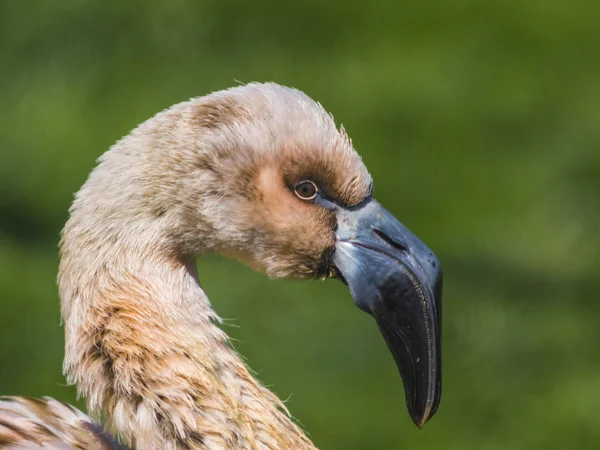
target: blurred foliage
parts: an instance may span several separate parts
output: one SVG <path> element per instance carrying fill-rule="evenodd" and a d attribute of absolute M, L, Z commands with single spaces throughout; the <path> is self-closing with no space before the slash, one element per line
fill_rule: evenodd
<path fill-rule="evenodd" d="M 421 432 L 414 427 L 405 410 L 400 378 L 372 319 L 357 310 L 341 282 L 272 282 L 233 261 L 211 256 L 198 260 L 201 279 L 218 312 L 228 319 L 226 328 L 261 379 L 281 396 L 318 445 L 326 449 L 496 449 L 599 448 L 600 351 L 595 340 L 600 326 L 600 205 L 600 35 L 598 28 L 599 1 L 382 1 L 183 1 L 4 0 L 0 8 L 0 394 L 49 395 L 74 403 L 74 388 L 66 387 L 61 372 L 63 341 L 55 282 L 58 235 L 73 196 L 103 151 L 138 123 L 176 102 L 243 82 L 272 80 L 301 89 L 319 101 L 344 124 L 376 181 L 375 196 L 436 251 L 445 268 L 444 339 L 444 398 L 436 416 Z"/>

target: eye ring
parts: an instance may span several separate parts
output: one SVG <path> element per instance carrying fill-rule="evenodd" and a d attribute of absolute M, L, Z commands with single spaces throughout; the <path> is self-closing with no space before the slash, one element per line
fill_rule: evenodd
<path fill-rule="evenodd" d="M 318 189 L 315 183 L 309 180 L 305 180 L 300 182 L 294 186 L 294 191 L 297 196 L 303 200 L 312 200 L 316 197 L 318 193 Z"/>

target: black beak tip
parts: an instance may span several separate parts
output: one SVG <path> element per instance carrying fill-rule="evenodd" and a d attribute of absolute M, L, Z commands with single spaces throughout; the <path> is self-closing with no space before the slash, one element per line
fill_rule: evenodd
<path fill-rule="evenodd" d="M 412 404 L 407 404 L 407 408 L 410 416 L 414 424 L 420 429 L 429 421 L 430 421 L 435 414 L 438 408 L 441 391 L 442 390 L 438 390 L 438 395 L 434 402 L 426 405 L 422 404 L 417 404 L 416 402 Z"/>
<path fill-rule="evenodd" d="M 433 414 L 429 411 L 419 413 L 415 411 L 411 411 L 410 415 L 412 420 L 416 426 L 420 429 L 422 429 L 425 424 L 426 423 L 430 420 Z"/>

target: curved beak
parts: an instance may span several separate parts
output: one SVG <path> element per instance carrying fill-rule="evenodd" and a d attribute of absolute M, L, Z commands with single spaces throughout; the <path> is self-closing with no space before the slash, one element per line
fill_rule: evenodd
<path fill-rule="evenodd" d="M 333 262 L 339 278 L 346 283 L 357 306 L 373 316 L 394 358 L 404 383 L 407 408 L 412 419 L 419 428 L 436 413 L 441 397 L 441 310 L 442 276 L 440 264 L 432 251 L 377 202 L 371 198 L 357 207 L 337 210 L 338 227 L 336 249 L 333 255 Z"/>

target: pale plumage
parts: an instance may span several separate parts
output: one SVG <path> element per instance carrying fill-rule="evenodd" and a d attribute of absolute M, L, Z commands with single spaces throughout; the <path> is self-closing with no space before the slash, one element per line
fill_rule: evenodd
<path fill-rule="evenodd" d="M 255 380 L 218 325 L 220 321 L 199 284 L 194 263 L 195 256 L 212 250 L 236 258 L 272 277 L 319 278 L 325 276 L 344 276 L 359 306 L 377 317 L 382 308 L 366 306 L 355 295 L 353 269 L 341 260 L 336 264 L 332 257 L 341 238 L 335 234 L 354 219 L 338 223 L 341 209 L 351 211 L 354 205 L 370 205 L 371 178 L 343 130 L 339 130 L 322 107 L 298 91 L 271 84 L 251 84 L 181 103 L 145 122 L 105 153 L 74 201 L 62 238 L 59 286 L 66 341 L 64 370 L 69 382 L 76 384 L 93 417 L 104 416 L 107 427 L 129 445 L 142 449 L 310 449 L 315 448 L 278 399 Z M 0 402 L 0 447 L 14 439 L 35 443 L 35 438 L 56 448 L 108 448 L 115 443 L 102 436 L 83 413 L 55 401 L 18 399 Z M 396 339 L 386 322 L 378 322 L 398 363 L 397 347 L 413 345 L 413 353 L 427 357 L 423 381 L 413 373 L 407 385 L 407 401 L 414 421 L 420 424 L 434 413 L 439 401 L 439 333 L 435 302 L 439 300 L 434 256 L 428 252 L 426 269 L 418 252 L 416 278 L 404 282 L 423 295 L 419 304 L 425 321 L 414 328 L 425 337 Z M 294 197 L 294 186 L 308 178 L 318 186 L 320 202 Z M 429 250 L 419 244 L 415 248 L 424 255 Z M 339 260 L 347 249 L 336 253 Z M 386 215 L 378 211 L 378 221 Z M 393 248 L 381 254 L 399 251 Z"/>

